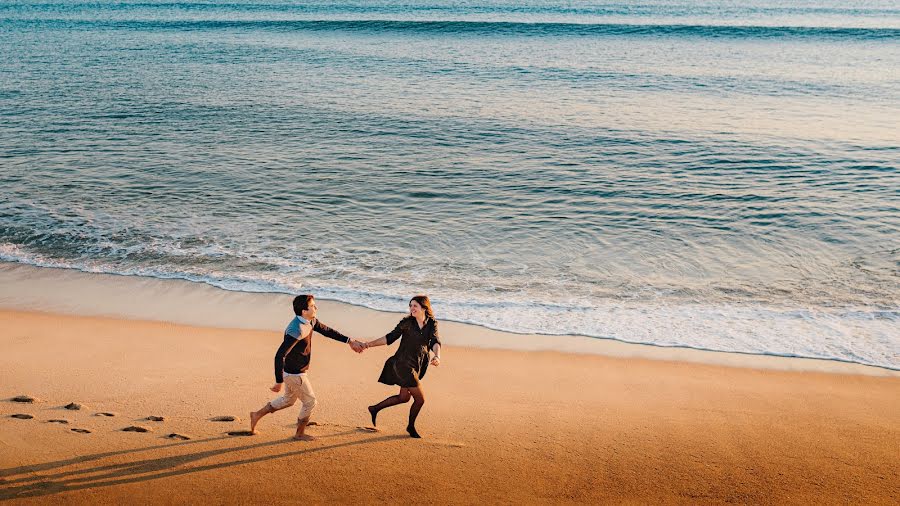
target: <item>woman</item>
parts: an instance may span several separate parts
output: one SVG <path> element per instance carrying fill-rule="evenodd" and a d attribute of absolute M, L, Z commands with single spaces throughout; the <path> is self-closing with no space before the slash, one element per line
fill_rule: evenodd
<path fill-rule="evenodd" d="M 409 315 L 401 320 L 393 330 L 385 336 L 364 344 L 365 348 L 391 344 L 399 338 L 401 341 L 396 353 L 386 361 L 378 381 L 388 385 L 398 385 L 400 389 L 399 393 L 385 399 L 376 405 L 368 407 L 374 427 L 378 412 L 384 408 L 408 402 L 411 397 L 414 401 L 410 409 L 407 431 L 412 438 L 421 438 L 415 427 L 415 421 L 425 401 L 420 381 L 425 375 L 429 362 L 435 366 L 440 366 L 440 352 L 441 348 L 437 325 L 428 296 L 418 294 L 409 301 Z M 435 354 L 429 360 L 429 349 Z"/>

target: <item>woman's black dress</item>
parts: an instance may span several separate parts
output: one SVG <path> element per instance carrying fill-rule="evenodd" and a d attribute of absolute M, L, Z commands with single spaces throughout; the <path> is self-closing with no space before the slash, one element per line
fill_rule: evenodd
<path fill-rule="evenodd" d="M 437 321 L 432 318 L 427 318 L 424 326 L 420 329 L 414 317 L 408 316 L 400 321 L 393 331 L 385 336 L 388 345 L 402 337 L 396 353 L 386 361 L 378 382 L 390 385 L 398 385 L 405 388 L 418 387 L 426 372 L 429 362 L 429 352 L 435 344 L 441 344 L 437 326 Z"/>

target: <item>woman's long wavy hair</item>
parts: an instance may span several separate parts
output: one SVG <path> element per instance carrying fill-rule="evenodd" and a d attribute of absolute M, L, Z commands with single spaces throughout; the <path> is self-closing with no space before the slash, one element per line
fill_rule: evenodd
<path fill-rule="evenodd" d="M 430 300 L 427 295 L 416 295 L 411 298 L 409 302 L 415 301 L 424 309 L 425 313 L 428 318 L 434 319 L 434 315 Z"/>

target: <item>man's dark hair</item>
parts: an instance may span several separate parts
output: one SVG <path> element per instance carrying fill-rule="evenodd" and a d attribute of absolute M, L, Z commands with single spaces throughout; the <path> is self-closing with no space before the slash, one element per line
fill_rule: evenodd
<path fill-rule="evenodd" d="M 314 298 L 314 296 L 309 294 L 305 294 L 297 296 L 293 299 L 293 309 L 296 315 L 300 316 L 303 310 L 308 309 L 310 303 Z"/>

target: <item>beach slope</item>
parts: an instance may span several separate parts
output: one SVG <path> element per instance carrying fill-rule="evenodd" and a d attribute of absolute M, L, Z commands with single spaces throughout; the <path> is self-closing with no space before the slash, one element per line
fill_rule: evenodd
<path fill-rule="evenodd" d="M 379 416 L 379 432 L 370 432 L 366 406 L 396 392 L 375 381 L 391 349 L 376 348 L 357 356 L 345 346 L 317 335 L 311 373 L 319 400 L 309 432 L 319 439 L 309 444 L 290 440 L 298 405 L 264 418 L 255 437 L 228 436 L 227 432 L 246 428 L 248 413 L 272 398 L 272 356 L 281 338 L 278 332 L 222 329 L 155 322 L 0 310 L 0 499 L 21 503 L 192 503 L 375 503 L 644 503 L 897 504 L 900 500 L 900 378 L 744 368 L 693 363 L 588 355 L 446 347 L 442 367 L 430 369 L 424 383 L 428 399 L 418 423 L 425 440 L 408 439 L 404 431 L 407 406 L 388 409 Z M 344 314 L 330 314 L 327 323 L 341 329 L 343 325 Z M 37 398 L 33 404 L 10 401 L 19 394 Z M 149 432 L 124 432 L 128 426 L 144 426 Z M 224 414 L 238 418 L 232 422 L 213 421 Z M 82 404 L 80 411 L 63 408 L 71 402 Z"/>

